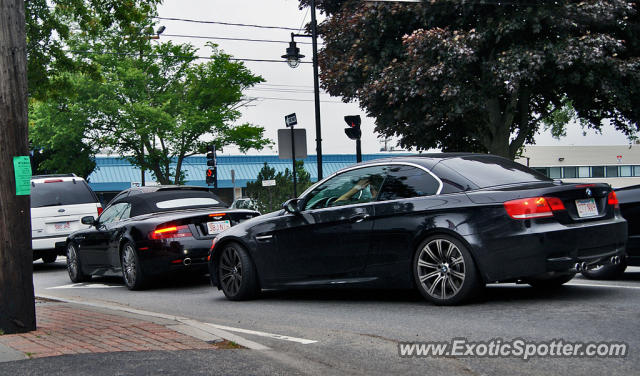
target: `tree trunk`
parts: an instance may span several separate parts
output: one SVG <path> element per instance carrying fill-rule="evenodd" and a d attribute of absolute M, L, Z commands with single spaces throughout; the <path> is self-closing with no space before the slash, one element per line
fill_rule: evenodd
<path fill-rule="evenodd" d="M 24 0 L 0 0 L 0 172 L 0 248 L 0 329 L 6 333 L 28 332 L 36 328 L 31 240 L 30 209 L 30 196 L 17 196 L 13 162 L 13 156 L 28 156 L 27 119 L 27 99 L 25 9 Z"/>

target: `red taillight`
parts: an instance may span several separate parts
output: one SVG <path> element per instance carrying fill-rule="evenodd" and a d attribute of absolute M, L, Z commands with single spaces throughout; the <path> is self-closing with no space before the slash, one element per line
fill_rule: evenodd
<path fill-rule="evenodd" d="M 154 240 L 165 239 L 181 238 L 186 237 L 193 237 L 191 231 L 187 225 L 183 225 L 179 226 L 174 226 L 161 228 L 149 233 L 149 237 Z"/>
<path fill-rule="evenodd" d="M 509 201 L 505 202 L 504 206 L 509 216 L 515 219 L 524 219 L 539 218 L 552 217 L 554 211 L 565 210 L 565 207 L 560 199 L 553 197 L 535 197 L 533 198 L 528 198 Z"/>
<path fill-rule="evenodd" d="M 100 206 L 98 206 L 97 209 L 98 216 L 100 216 L 102 214 L 103 210 L 104 209 Z"/>
<path fill-rule="evenodd" d="M 227 214 L 225 213 L 213 213 L 208 215 L 210 216 L 208 217 L 215 217 L 224 216 Z"/>
<path fill-rule="evenodd" d="M 614 191 L 611 191 L 608 195 L 608 205 L 613 205 L 616 207 L 614 208 L 619 208 L 619 201 L 617 198 L 617 196 Z"/>
<path fill-rule="evenodd" d="M 61 179 L 47 179 L 49 180 L 45 180 L 44 183 L 54 183 L 63 182 L 63 180 Z"/>

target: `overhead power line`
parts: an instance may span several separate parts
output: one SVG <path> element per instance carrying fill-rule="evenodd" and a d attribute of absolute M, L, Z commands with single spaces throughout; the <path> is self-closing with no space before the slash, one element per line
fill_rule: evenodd
<path fill-rule="evenodd" d="M 280 43 L 289 43 L 289 41 L 279 40 L 256 39 L 242 38 L 223 37 L 207 36 L 191 35 L 173 34 L 169 34 L 163 33 L 162 36 L 165 37 L 173 37 L 186 38 L 201 39 L 224 40 L 240 41 L 255 42 Z M 302 44 L 311 44 L 311 42 L 296 42 Z"/>
<path fill-rule="evenodd" d="M 66 50 L 65 52 L 73 53 L 77 54 L 96 55 L 112 55 L 131 56 L 140 57 L 138 56 L 151 57 L 192 57 L 187 55 L 180 55 L 158 54 L 146 54 L 140 55 L 139 53 L 131 52 L 112 52 L 92 51 L 70 50 Z M 242 58 L 238 58 L 228 57 L 229 60 L 237 61 L 258 62 L 281 63 L 287 62 L 283 60 L 271 59 L 260 59 Z M 214 60 L 214 58 L 207 56 L 192 56 L 196 59 Z M 309 64 L 313 63 L 310 61 L 302 61 L 299 63 Z"/>
<path fill-rule="evenodd" d="M 166 17 L 153 17 L 160 20 L 177 21 L 206 24 L 217 24 L 230 26 L 251 27 L 255 28 L 272 29 L 276 29 L 294 31 L 298 31 L 298 29 L 296 28 L 277 26 L 272 26 L 251 24 L 235 23 L 216 21 L 199 20 L 182 18 Z"/>
<path fill-rule="evenodd" d="M 268 97 L 246 97 L 246 99 L 251 99 L 272 100 L 289 101 L 302 102 L 313 102 L 316 100 L 312 99 L 290 98 Z M 339 101 L 334 101 L 322 100 L 319 102 L 326 103 L 343 103 L 345 102 Z"/>

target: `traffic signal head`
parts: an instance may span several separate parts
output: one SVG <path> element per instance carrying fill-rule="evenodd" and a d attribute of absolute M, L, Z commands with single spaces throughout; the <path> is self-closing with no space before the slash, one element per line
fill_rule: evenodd
<path fill-rule="evenodd" d="M 207 162 L 207 166 L 210 166 L 215 167 L 216 165 L 216 151 L 215 146 L 216 145 L 212 144 L 207 146 L 207 151 L 206 156 Z"/>
<path fill-rule="evenodd" d="M 215 180 L 215 178 L 216 172 L 214 168 L 208 168 L 206 171 L 206 183 L 209 184 L 213 184 Z"/>
<path fill-rule="evenodd" d="M 345 129 L 346 135 L 351 139 L 356 140 L 360 139 L 361 135 L 361 131 L 360 127 L 361 123 L 361 119 L 359 115 L 351 115 L 343 117 L 345 121 L 350 127 Z"/>

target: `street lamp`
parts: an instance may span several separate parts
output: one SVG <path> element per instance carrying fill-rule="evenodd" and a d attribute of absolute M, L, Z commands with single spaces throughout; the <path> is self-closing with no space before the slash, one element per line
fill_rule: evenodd
<path fill-rule="evenodd" d="M 316 140 L 317 168 L 318 181 L 323 178 L 322 161 L 322 143 L 321 132 L 320 109 L 319 84 L 318 73 L 317 42 L 317 25 L 315 7 L 315 0 L 310 0 L 311 26 L 311 35 L 305 34 L 291 34 L 291 41 L 285 55 L 282 55 L 282 58 L 286 59 L 288 64 L 292 68 L 296 68 L 300 63 L 300 59 L 305 56 L 300 54 L 293 37 L 312 37 L 313 63 L 314 92 L 315 112 Z"/>
<path fill-rule="evenodd" d="M 291 68 L 295 68 L 299 66 L 301 59 L 306 56 L 300 54 L 300 49 L 298 48 L 294 39 L 295 34 L 291 32 L 291 41 L 289 44 L 289 48 L 286 49 L 286 54 L 281 56 L 282 58 L 287 59 L 287 63 Z"/>

